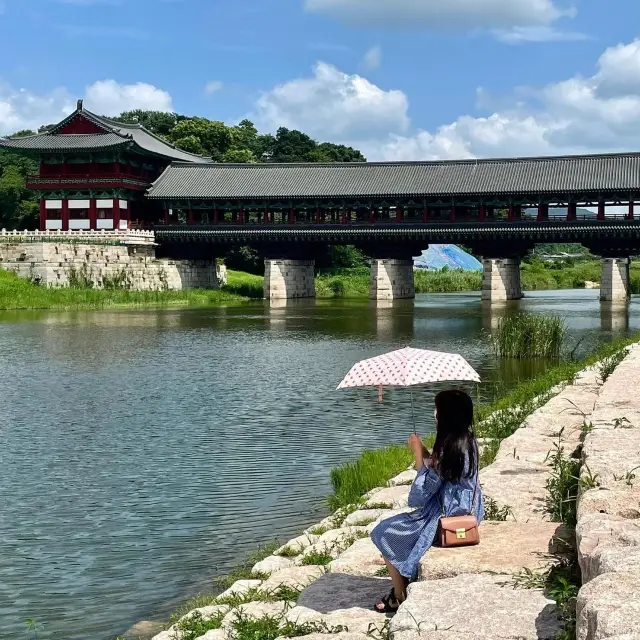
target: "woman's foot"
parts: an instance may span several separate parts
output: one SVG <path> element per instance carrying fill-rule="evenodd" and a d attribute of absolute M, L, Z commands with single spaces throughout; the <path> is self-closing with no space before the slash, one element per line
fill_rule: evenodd
<path fill-rule="evenodd" d="M 390 592 L 374 605 L 374 609 L 380 613 L 396 613 L 400 605 L 400 601 L 398 599 L 395 594 L 395 589 L 392 588 Z"/>

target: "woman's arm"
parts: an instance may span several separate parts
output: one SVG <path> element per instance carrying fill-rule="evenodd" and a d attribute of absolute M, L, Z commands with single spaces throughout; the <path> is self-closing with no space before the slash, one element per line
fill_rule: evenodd
<path fill-rule="evenodd" d="M 415 467 L 418 472 L 425 466 L 425 459 L 430 458 L 430 454 L 424 445 L 420 437 L 415 433 L 408 438 L 408 445 L 414 455 Z"/>
<path fill-rule="evenodd" d="M 423 466 L 419 472 L 411 487 L 408 499 L 408 506 L 414 508 L 424 507 L 431 499 L 435 495 L 440 491 L 442 485 L 442 481 L 438 474 L 432 468 Z"/>

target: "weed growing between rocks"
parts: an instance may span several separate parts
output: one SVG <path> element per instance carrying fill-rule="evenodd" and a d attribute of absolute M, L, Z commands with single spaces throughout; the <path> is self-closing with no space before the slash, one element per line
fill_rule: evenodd
<path fill-rule="evenodd" d="M 231 625 L 229 636 L 231 640 L 276 640 L 276 638 L 291 638 L 305 636 L 316 633 L 325 634 L 335 634 L 347 631 L 345 626 L 330 627 L 325 623 L 312 622 L 302 623 L 285 620 L 283 616 L 267 616 L 257 619 L 253 619 L 245 615 L 242 611 L 238 611 Z"/>
<path fill-rule="evenodd" d="M 569 457 L 565 455 L 564 448 L 556 443 L 555 449 L 546 456 L 551 468 L 551 475 L 547 482 L 547 493 L 546 508 L 551 517 L 552 521 L 560 522 L 573 527 L 576 523 L 576 504 L 580 480 L 579 476 L 580 470 L 580 459 L 575 457 Z"/>
<path fill-rule="evenodd" d="M 328 550 L 326 551 L 312 551 L 304 555 L 301 561 L 301 565 L 310 565 L 325 566 L 332 562 L 334 558 Z"/>
<path fill-rule="evenodd" d="M 242 593 L 233 594 L 221 598 L 217 597 L 214 604 L 225 605 L 235 608 L 248 603 L 257 601 L 268 602 L 280 602 L 295 603 L 300 595 L 302 589 L 298 589 L 284 585 L 282 585 L 272 590 L 265 591 L 258 588 L 254 588 Z"/>
<path fill-rule="evenodd" d="M 491 498 L 485 497 L 483 496 L 484 509 L 485 513 L 484 520 L 493 521 L 506 521 L 508 517 L 513 514 L 511 506 L 506 506 L 500 507 L 496 501 Z"/>
<path fill-rule="evenodd" d="M 602 360 L 598 368 L 601 381 L 604 384 L 609 377 L 629 353 L 629 349 L 624 349 L 607 357 Z"/>
<path fill-rule="evenodd" d="M 224 613 L 220 612 L 209 618 L 204 618 L 200 612 L 197 612 L 192 615 L 176 623 L 175 630 L 173 635 L 176 640 L 196 640 L 211 630 L 220 629 L 222 625 L 222 620 L 224 617 Z"/>

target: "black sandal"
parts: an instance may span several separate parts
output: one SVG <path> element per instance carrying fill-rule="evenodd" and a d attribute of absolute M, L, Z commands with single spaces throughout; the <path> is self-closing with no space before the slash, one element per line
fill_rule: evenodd
<path fill-rule="evenodd" d="M 374 610 L 379 613 L 397 613 L 400 603 L 397 598 L 395 594 L 395 590 L 392 588 L 390 592 L 374 605 Z M 382 604 L 382 608 L 378 606 Z"/>

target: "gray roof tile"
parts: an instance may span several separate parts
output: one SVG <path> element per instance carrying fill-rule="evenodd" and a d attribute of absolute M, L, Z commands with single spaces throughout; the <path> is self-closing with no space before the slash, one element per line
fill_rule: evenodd
<path fill-rule="evenodd" d="M 320 198 L 358 198 L 394 196 L 412 197 L 499 194 L 524 194 L 613 191 L 640 191 L 640 154 L 605 155 L 425 162 L 384 163 L 286 164 L 248 164 L 244 165 L 173 163 L 152 186 L 149 197 L 157 199 L 251 199 Z"/>
<path fill-rule="evenodd" d="M 107 133 L 103 135 L 91 134 L 74 134 L 58 135 L 42 134 L 17 138 L 0 139 L 0 146 L 8 149 L 42 151 L 56 151 L 77 149 L 82 150 L 101 149 L 131 144 L 132 140 L 114 133 Z"/>

